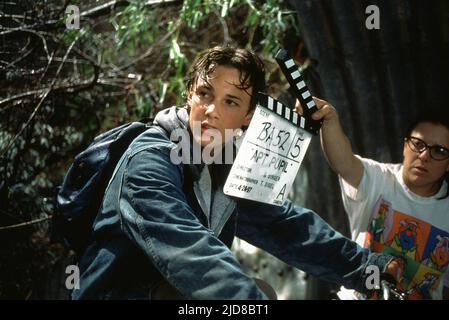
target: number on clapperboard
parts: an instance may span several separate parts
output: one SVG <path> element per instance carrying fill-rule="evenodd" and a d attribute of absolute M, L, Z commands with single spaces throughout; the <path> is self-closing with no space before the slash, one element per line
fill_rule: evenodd
<path fill-rule="evenodd" d="M 244 185 L 240 185 L 236 188 L 240 191 L 242 191 L 248 193 L 253 189 L 251 188 L 253 187 Z"/>
<path fill-rule="evenodd" d="M 300 153 L 301 150 L 300 145 L 301 144 L 300 141 L 304 141 L 304 138 L 302 138 L 299 136 L 298 136 L 295 144 L 290 152 L 290 156 L 294 158 L 298 157 Z"/>
<path fill-rule="evenodd" d="M 279 146 L 280 149 L 283 150 L 284 150 L 284 145 L 288 140 L 290 136 L 290 132 L 288 132 L 284 130 L 279 130 L 277 136 L 278 142 L 273 144 L 274 147 Z M 281 144 L 282 139 L 280 135 L 282 134 L 284 135 L 284 139 L 282 143 Z"/>

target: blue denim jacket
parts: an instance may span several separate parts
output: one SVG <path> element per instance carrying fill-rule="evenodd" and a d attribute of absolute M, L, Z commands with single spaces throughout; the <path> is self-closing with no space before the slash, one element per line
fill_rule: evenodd
<path fill-rule="evenodd" d="M 170 151 L 176 144 L 167 137 L 176 128 L 186 128 L 188 116 L 186 109 L 174 107 L 162 111 L 156 118 L 157 126 L 149 129 L 137 138 L 130 146 L 119 162 L 105 194 L 102 206 L 93 225 L 95 240 L 88 248 L 80 260 L 80 288 L 73 291 L 72 299 L 150 299 L 153 288 L 162 282 L 167 282 L 188 299 L 267 299 L 250 277 L 246 275 L 230 249 L 234 235 L 239 237 L 277 257 L 287 263 L 317 277 L 365 292 L 365 268 L 372 263 L 382 270 L 391 257 L 370 253 L 336 231 L 312 211 L 295 205 L 288 200 L 282 207 L 263 204 L 247 200 L 226 198 L 226 204 L 219 210 L 206 215 L 202 209 L 193 187 L 204 168 L 203 164 L 173 164 L 170 158 Z M 220 165 L 213 181 L 222 189 L 228 167 Z"/>

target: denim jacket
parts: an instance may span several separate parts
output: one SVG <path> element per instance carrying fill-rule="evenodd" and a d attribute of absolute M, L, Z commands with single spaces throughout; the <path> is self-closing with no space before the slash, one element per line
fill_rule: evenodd
<path fill-rule="evenodd" d="M 266 251 L 287 263 L 317 277 L 365 292 L 366 267 L 374 263 L 381 271 L 392 257 L 368 252 L 336 231 L 311 210 L 296 205 L 289 201 L 280 207 L 224 196 L 222 190 L 230 165 L 217 165 L 211 170 L 212 184 L 216 190 L 209 212 L 205 212 L 201 199 L 196 192 L 205 164 L 173 164 L 170 158 L 170 152 L 177 144 L 169 138 L 174 129 L 187 128 L 188 113 L 185 108 L 173 107 L 160 112 L 155 119 L 156 126 L 147 130 L 132 143 L 119 162 L 111 179 L 93 227 L 95 241 L 91 243 L 79 261 L 80 275 L 80 287 L 72 292 L 72 299 L 147 299 L 152 297 L 152 291 L 159 283 L 166 282 L 187 299 L 266 299 L 253 280 L 245 274 L 236 258 L 230 249 L 234 235 Z"/>

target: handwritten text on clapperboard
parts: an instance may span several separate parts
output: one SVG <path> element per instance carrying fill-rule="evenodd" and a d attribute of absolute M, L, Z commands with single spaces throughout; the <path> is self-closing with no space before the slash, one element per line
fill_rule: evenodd
<path fill-rule="evenodd" d="M 256 109 L 250 125 L 247 131 L 225 185 L 224 192 L 229 195 L 276 205 L 282 205 L 290 190 L 311 140 L 312 135 L 291 122 L 302 121 L 300 116 L 269 96 L 268 105 L 273 111 L 259 104 Z M 283 111 L 279 112 L 282 107 Z"/>

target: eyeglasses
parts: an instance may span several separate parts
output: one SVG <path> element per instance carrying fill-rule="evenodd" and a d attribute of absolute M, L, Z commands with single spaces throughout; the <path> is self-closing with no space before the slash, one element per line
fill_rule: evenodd
<path fill-rule="evenodd" d="M 414 137 L 410 137 L 406 138 L 407 143 L 411 150 L 417 153 L 421 153 L 428 149 L 429 149 L 430 157 L 435 160 L 439 161 L 440 160 L 445 160 L 449 158 L 449 149 L 439 145 L 433 145 L 431 146 L 427 144 L 422 140 L 418 138 Z"/>

